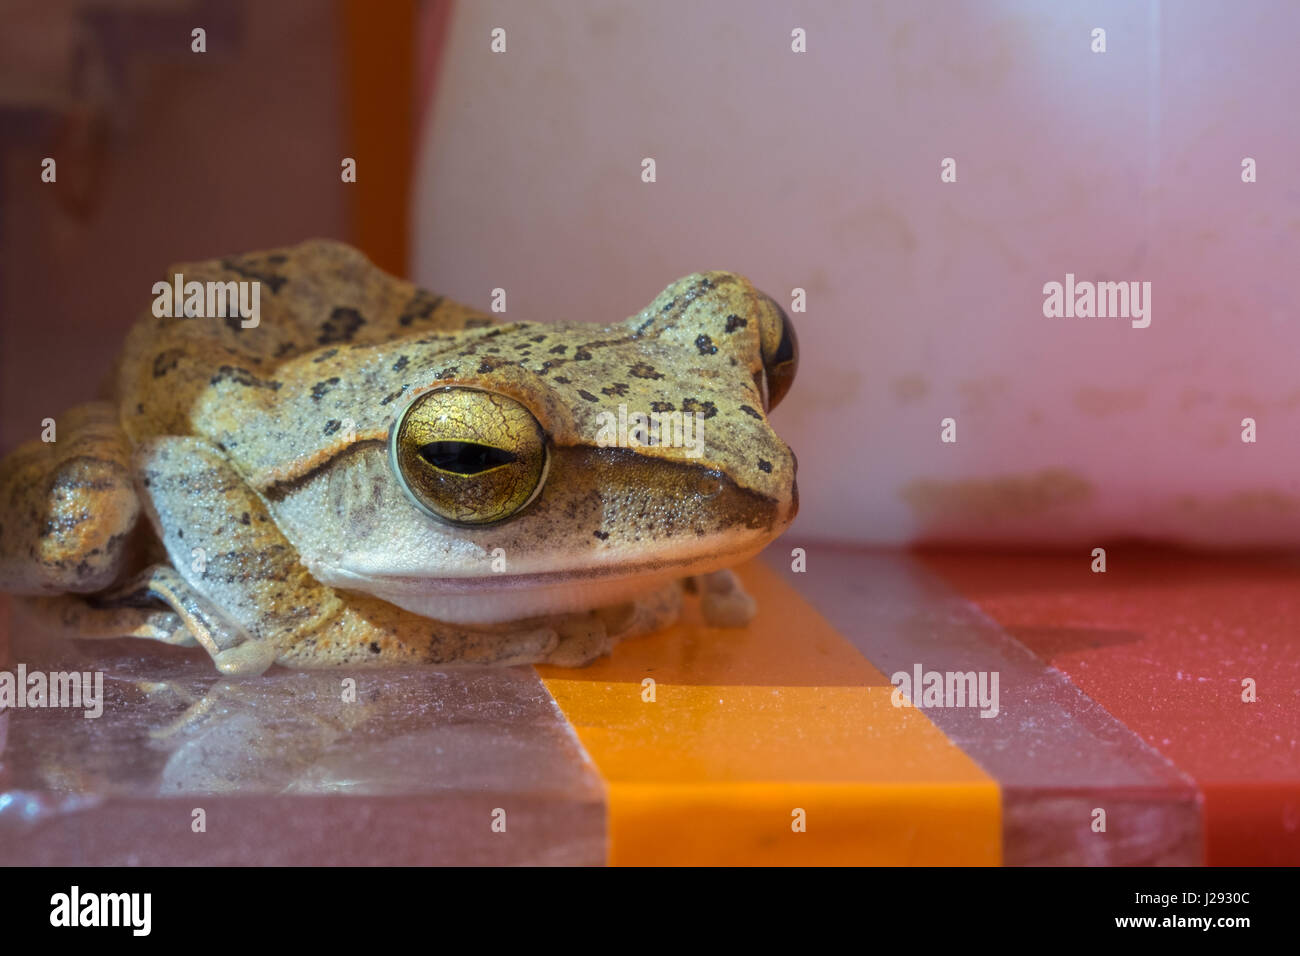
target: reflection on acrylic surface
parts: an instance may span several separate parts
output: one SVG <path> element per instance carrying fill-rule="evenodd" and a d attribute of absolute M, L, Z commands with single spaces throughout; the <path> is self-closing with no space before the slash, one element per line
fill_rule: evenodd
<path fill-rule="evenodd" d="M 22 660 L 28 672 L 97 668 L 103 673 L 103 715 L 92 720 L 69 708 L 12 708 L 0 713 L 0 862 L 165 862 L 172 859 L 158 844 L 193 838 L 193 811 L 208 807 L 207 834 L 213 845 L 238 856 L 218 821 L 213 798 L 234 797 L 244 822 L 261 820 L 252 848 L 276 854 L 279 839 L 302 845 L 280 849 L 279 858 L 301 862 L 313 851 L 328 859 L 333 851 L 319 842 L 335 812 L 351 814 L 359 827 L 374 812 L 439 825 L 442 839 L 422 837 L 424 858 L 455 860 L 456 829 L 468 854 L 478 831 L 490 839 L 491 811 L 504 803 L 522 821 L 537 813 L 558 815 L 548 826 L 569 830 L 574 842 L 546 841 L 572 863 L 602 855 L 600 789 L 531 668 L 448 670 L 273 671 L 260 677 L 234 681 L 215 676 L 202 650 L 147 647 L 128 641 L 98 642 L 93 648 L 39 634 L 15 615 L 11 673 Z M 94 829 L 94 842 L 103 843 L 123 807 L 136 807 L 141 832 L 115 841 L 129 846 L 136 859 L 82 855 L 76 846 L 54 852 L 49 847 Z M 531 861 L 548 851 L 524 839 L 496 843 Z M 175 860 L 195 861 L 194 845 L 178 849 Z M 324 815 L 304 831 L 300 823 Z M 331 797 L 353 808 L 338 810 Z"/>

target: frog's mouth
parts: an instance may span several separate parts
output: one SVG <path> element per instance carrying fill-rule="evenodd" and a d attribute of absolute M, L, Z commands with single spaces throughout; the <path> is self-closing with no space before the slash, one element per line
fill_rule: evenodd
<path fill-rule="evenodd" d="M 346 565 L 330 567 L 309 567 L 315 577 L 330 586 L 365 592 L 421 616 L 462 625 L 486 625 L 606 607 L 633 600 L 681 578 L 704 574 L 740 563 L 758 554 L 773 537 L 764 533 L 730 547 L 686 557 L 679 552 L 636 562 L 581 568 L 479 576 L 427 576 L 385 573 Z"/>

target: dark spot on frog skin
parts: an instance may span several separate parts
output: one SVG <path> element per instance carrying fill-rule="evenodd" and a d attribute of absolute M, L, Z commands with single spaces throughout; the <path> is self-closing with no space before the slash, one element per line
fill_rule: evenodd
<path fill-rule="evenodd" d="M 38 533 L 38 537 L 45 538 L 57 532 L 66 533 L 90 518 L 90 514 L 84 512 L 77 516 L 70 515 L 55 519 L 47 519 Z"/>
<path fill-rule="evenodd" d="M 465 321 L 464 328 L 467 329 L 475 329 L 489 327 L 491 324 L 491 320 L 483 318 L 470 318 Z"/>
<path fill-rule="evenodd" d="M 531 342 L 539 344 L 545 341 L 547 336 L 544 334 L 540 334 L 531 338 Z"/>
<path fill-rule="evenodd" d="M 574 361 L 586 361 L 592 359 L 592 353 L 585 347 L 579 347 L 574 353 L 572 357 Z"/>
<path fill-rule="evenodd" d="M 224 365 L 219 367 L 217 374 L 210 379 L 210 384 L 215 386 L 226 380 L 242 386 L 277 390 L 281 387 L 282 383 L 278 381 L 272 381 L 259 379 L 246 369 L 233 366 Z"/>
<path fill-rule="evenodd" d="M 672 412 L 676 410 L 674 404 L 670 402 L 658 401 L 651 402 L 651 412 L 660 413 Z"/>
<path fill-rule="evenodd" d="M 398 359 L 391 367 L 391 370 L 395 372 L 399 372 L 405 369 L 409 365 L 409 360 L 406 355 L 402 355 Z"/>
<path fill-rule="evenodd" d="M 585 390 L 579 388 L 578 395 L 583 399 L 594 403 L 599 401 L 596 396 Z"/>
<path fill-rule="evenodd" d="M 332 348 L 325 351 L 312 360 L 314 364 L 318 364 L 331 358 L 338 353 L 338 349 Z"/>
<path fill-rule="evenodd" d="M 750 406 L 742 404 L 739 408 L 743 412 L 760 421 L 762 417 L 760 413 Z"/>
<path fill-rule="evenodd" d="M 181 349 L 169 349 L 158 354 L 155 358 L 153 365 L 153 377 L 158 379 L 177 366 L 179 359 L 186 353 Z"/>
<path fill-rule="evenodd" d="M 408 326 L 415 320 L 429 318 L 443 300 L 443 296 L 434 296 L 424 290 L 418 290 L 404 307 L 398 319 L 400 326 Z"/>
<path fill-rule="evenodd" d="M 716 354 L 718 350 L 708 335 L 702 334 L 695 339 L 695 346 L 701 355 L 705 355 Z"/>
<path fill-rule="evenodd" d="M 251 266 L 232 259 L 222 259 L 221 267 L 246 278 L 255 280 L 267 284 L 273 294 L 277 294 L 288 281 L 287 277 L 279 276 L 269 272 L 259 271 Z M 271 264 L 283 264 L 283 257 L 267 257 L 267 262 Z"/>
<path fill-rule="evenodd" d="M 370 652 L 376 654 L 380 653 L 380 645 L 376 642 L 371 642 L 369 645 Z"/>
<path fill-rule="evenodd" d="M 402 395 L 405 390 L 405 387 L 389 394 L 380 401 L 380 405 L 387 405 Z"/>
<path fill-rule="evenodd" d="M 609 533 L 604 532 L 599 530 L 593 532 L 594 536 L 603 541 L 608 539 L 610 537 Z"/>
<path fill-rule="evenodd" d="M 715 405 L 712 401 L 702 401 L 692 398 L 684 398 L 682 404 L 682 411 L 686 413 L 693 413 L 697 412 L 702 413 L 705 419 L 711 418 L 717 414 L 717 409 Z"/>
<path fill-rule="evenodd" d="M 747 320 L 734 314 L 727 316 L 725 328 L 725 332 L 731 333 L 740 328 L 747 326 Z"/>
<path fill-rule="evenodd" d="M 282 342 L 277 348 L 273 356 L 279 358 L 283 357 L 298 350 L 298 345 L 293 342 Z"/>
<path fill-rule="evenodd" d="M 625 383 L 615 383 L 600 390 L 607 396 L 614 397 L 626 395 L 630 387 Z"/>
<path fill-rule="evenodd" d="M 341 422 L 337 420 L 331 419 L 324 425 L 323 434 L 327 436 L 332 434 L 339 430 L 341 426 Z"/>
<path fill-rule="evenodd" d="M 315 383 L 312 389 L 311 394 L 313 401 L 319 402 L 322 397 L 334 386 L 338 384 L 340 380 L 337 376 Z"/>
<path fill-rule="evenodd" d="M 241 514 L 240 523 L 246 526 L 250 524 L 250 514 L 246 511 Z"/>
<path fill-rule="evenodd" d="M 758 463 L 759 469 L 770 474 L 772 471 L 772 464 L 768 461 L 759 458 Z"/>
<path fill-rule="evenodd" d="M 632 376 L 643 379 L 647 379 L 658 380 L 664 377 L 662 373 L 658 373 L 654 367 L 644 362 L 639 362 L 634 365 L 629 367 L 629 372 Z"/>
<path fill-rule="evenodd" d="M 563 354 L 567 350 L 568 346 L 564 344 L 560 344 L 553 347 L 549 350 L 550 354 Z"/>
<path fill-rule="evenodd" d="M 566 385 L 571 383 L 571 380 L 564 376 L 556 376 L 554 379 L 555 382 L 559 384 Z"/>
<path fill-rule="evenodd" d="M 676 306 L 678 302 L 678 298 L 674 298 L 664 305 L 661 311 L 665 313 L 669 312 Z"/>
<path fill-rule="evenodd" d="M 320 334 L 317 339 L 318 344 L 326 345 L 338 342 L 350 342 L 360 327 L 366 322 L 357 310 L 349 307 L 335 307 L 322 325 Z"/>

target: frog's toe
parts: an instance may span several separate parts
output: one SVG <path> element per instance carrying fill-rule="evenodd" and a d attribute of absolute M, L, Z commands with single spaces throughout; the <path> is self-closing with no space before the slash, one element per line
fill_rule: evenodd
<path fill-rule="evenodd" d="M 744 589 L 734 572 L 726 569 L 701 576 L 698 580 L 701 593 L 701 610 L 707 624 L 714 627 L 733 628 L 746 626 L 757 614 L 757 603 Z"/>
<path fill-rule="evenodd" d="M 555 627 L 559 640 L 547 658 L 547 663 L 567 667 L 577 667 L 585 665 L 610 651 L 613 644 L 605 623 L 598 614 L 581 614 L 555 622 Z"/>
<path fill-rule="evenodd" d="M 276 660 L 277 652 L 271 641 L 263 640 L 250 640 L 222 651 L 213 656 L 214 664 L 221 673 L 228 676 L 257 676 L 265 672 Z"/>

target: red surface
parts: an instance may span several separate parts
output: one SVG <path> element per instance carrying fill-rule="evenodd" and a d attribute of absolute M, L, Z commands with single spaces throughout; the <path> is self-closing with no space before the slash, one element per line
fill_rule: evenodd
<path fill-rule="evenodd" d="M 1090 556 L 925 555 L 925 562 L 1049 664 L 1061 669 L 1077 686 L 1193 778 L 1204 794 L 1206 862 L 1216 865 L 1300 864 L 1300 561 L 1294 558 L 1193 556 L 1175 553 L 1110 549 L 1106 574 L 1092 573 Z M 1242 680 L 1255 679 L 1257 702 L 1242 702 Z"/>

